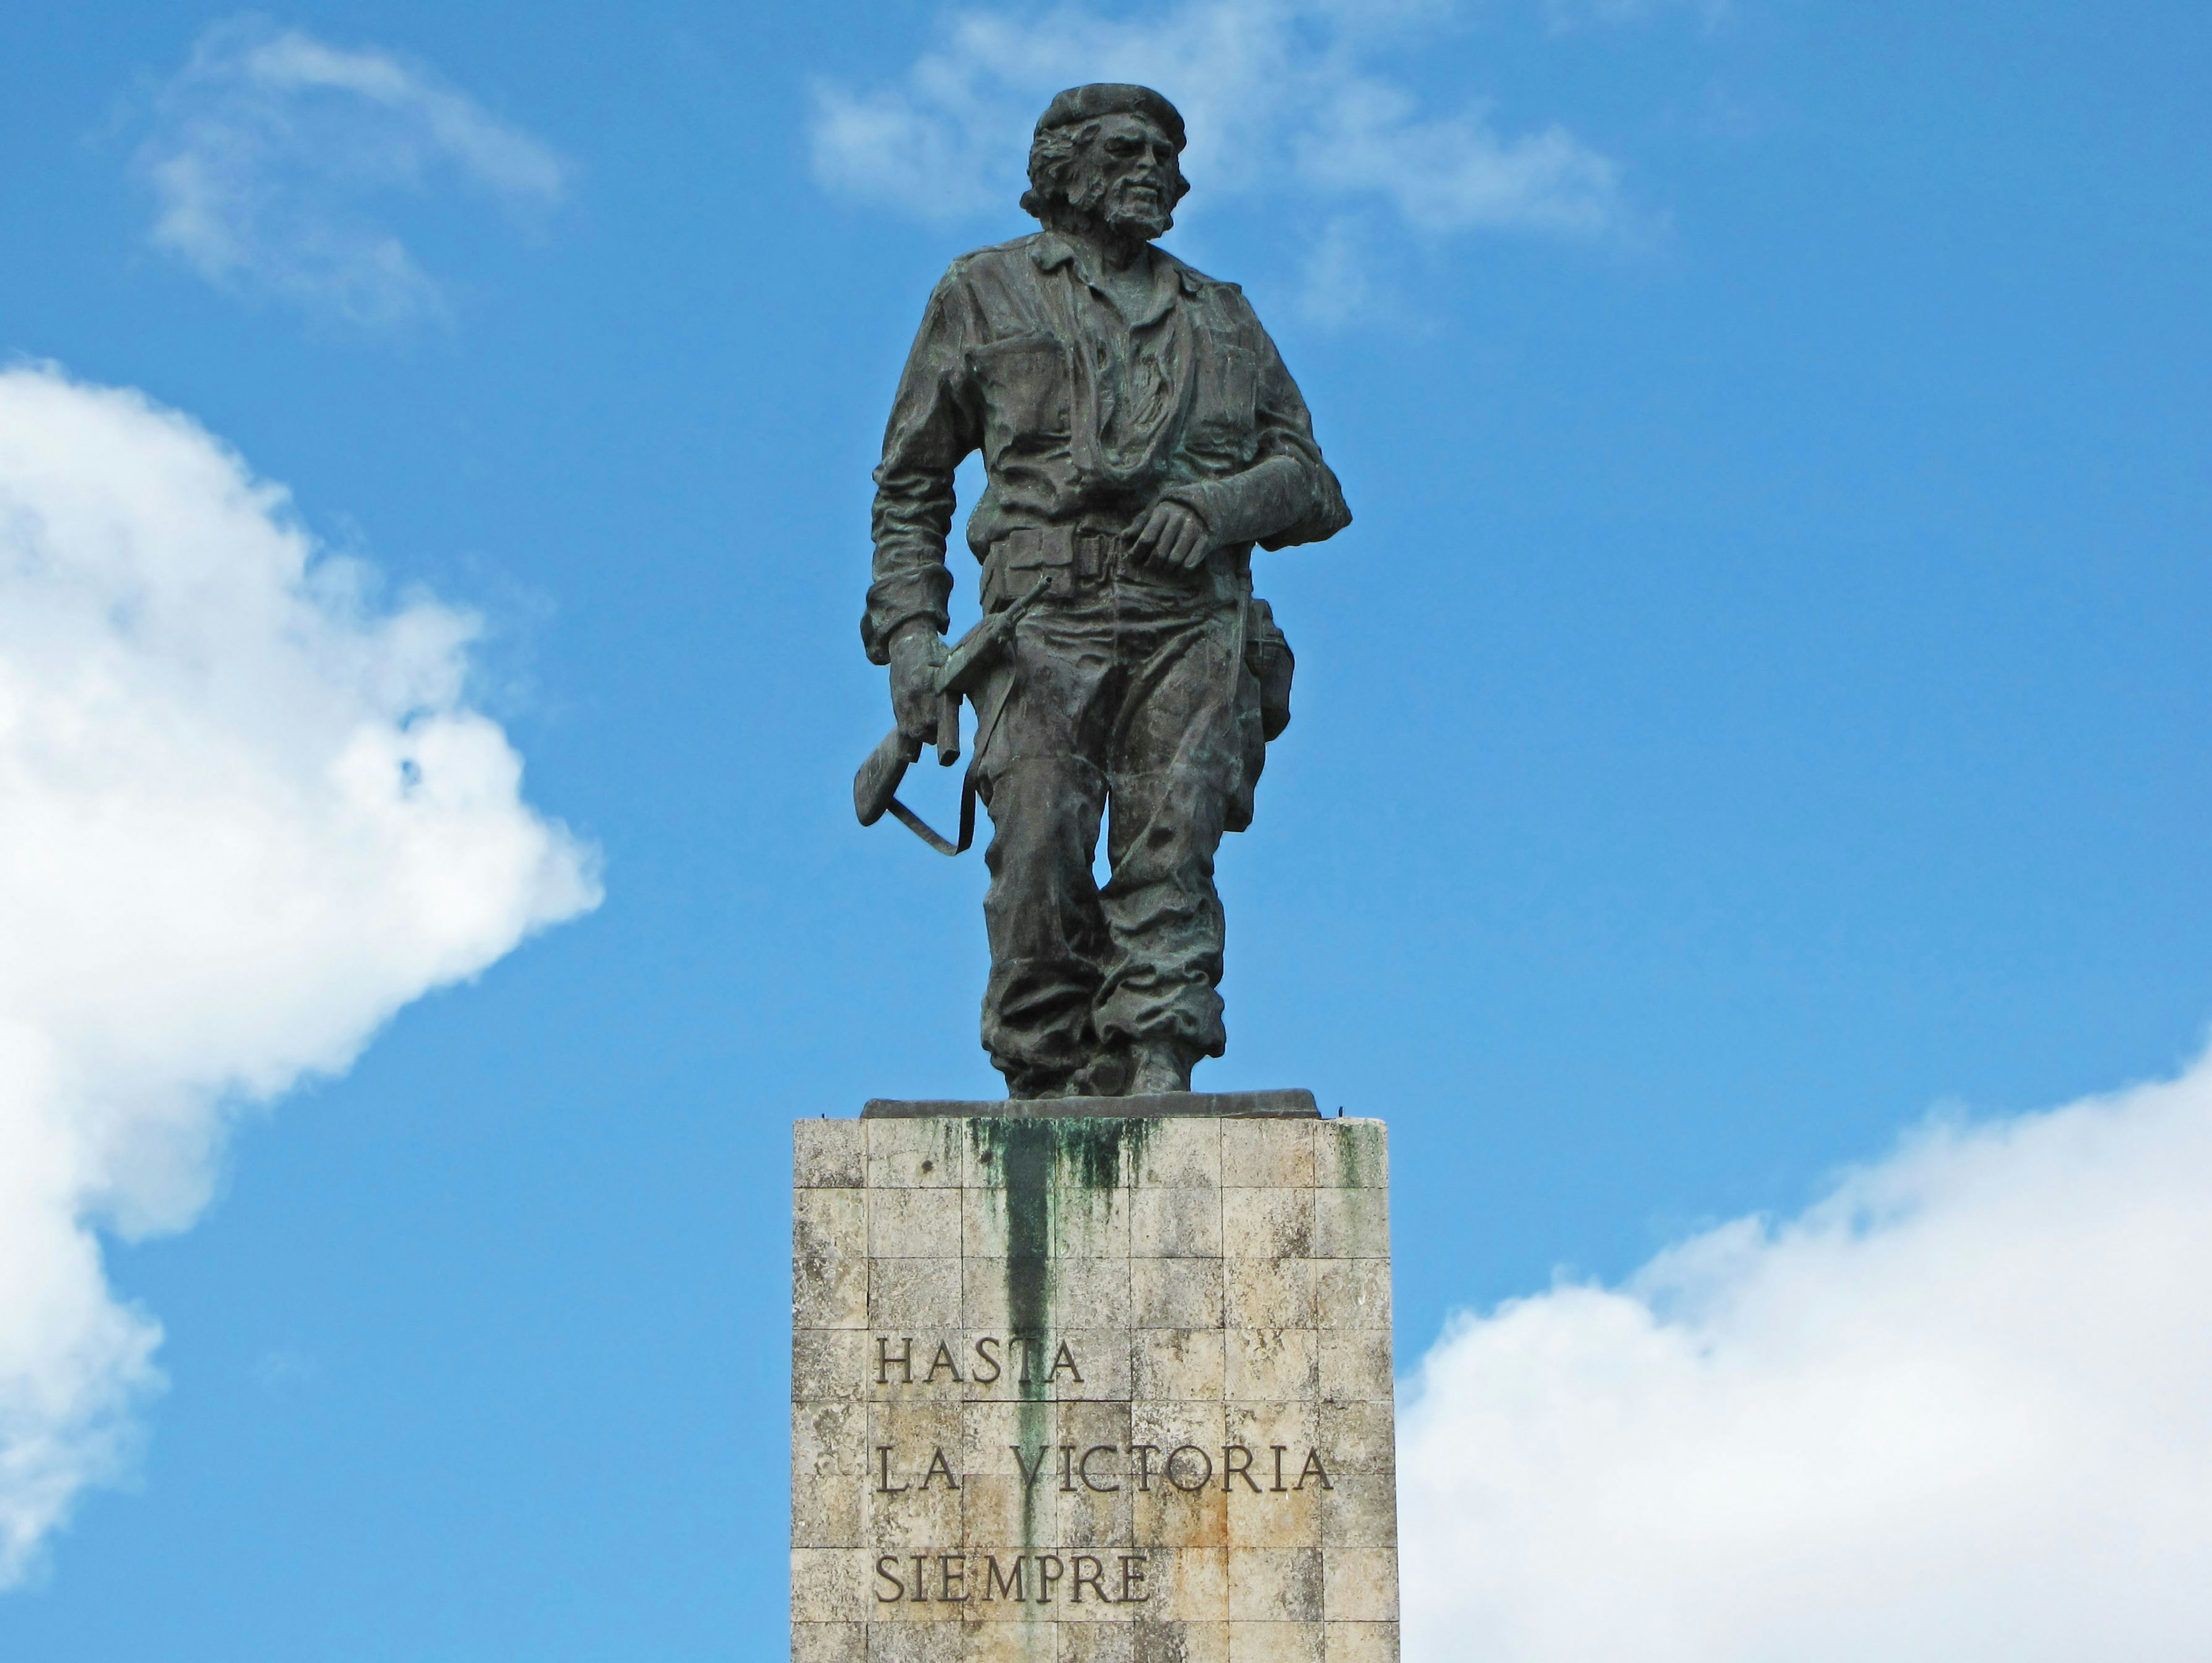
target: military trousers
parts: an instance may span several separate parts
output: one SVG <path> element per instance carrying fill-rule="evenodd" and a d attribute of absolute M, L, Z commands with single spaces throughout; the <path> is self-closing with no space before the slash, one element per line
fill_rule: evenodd
<path fill-rule="evenodd" d="M 1215 855 L 1226 826 L 1245 824 L 1264 744 L 1258 736 L 1257 688 L 1243 663 L 1243 605 L 1215 586 L 1110 571 L 1065 598 L 1047 597 L 1024 619 L 981 704 L 975 784 L 992 821 L 985 915 L 993 962 L 982 1011 L 982 1043 L 1018 1096 L 1049 1089 L 1102 1048 L 1134 1041 L 1171 1041 L 1193 1058 L 1221 1054 L 1224 916 L 1214 883 Z M 1109 880 L 1101 889 L 1093 873 L 1103 817 L 1107 835 Z"/>

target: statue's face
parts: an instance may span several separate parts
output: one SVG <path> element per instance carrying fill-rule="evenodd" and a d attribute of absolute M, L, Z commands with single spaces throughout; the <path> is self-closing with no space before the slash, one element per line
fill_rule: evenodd
<path fill-rule="evenodd" d="M 1171 224 L 1176 166 L 1174 143 L 1159 127 L 1141 116 L 1124 114 L 1103 118 L 1093 140 L 1078 149 L 1068 180 L 1068 197 L 1073 205 L 1101 219 L 1114 230 L 1149 240 L 1162 234 Z"/>

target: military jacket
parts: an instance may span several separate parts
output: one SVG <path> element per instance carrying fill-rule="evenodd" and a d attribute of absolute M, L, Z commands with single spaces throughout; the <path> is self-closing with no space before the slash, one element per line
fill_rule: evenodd
<path fill-rule="evenodd" d="M 1307 408 L 1276 349 L 1237 285 L 1212 280 L 1157 248 L 1148 250 L 1150 287 L 1137 303 L 1116 302 L 1097 282 L 1091 249 L 1048 230 L 957 259 L 933 294 L 896 394 L 875 481 L 873 578 L 861 631 L 870 659 L 884 663 L 891 634 L 915 616 L 945 632 L 951 581 L 944 555 L 955 507 L 954 470 L 980 448 L 988 484 L 968 525 L 968 541 L 979 561 L 1010 533 L 1062 526 L 1118 536 L 1162 499 L 1184 502 L 1204 519 L 1217 562 L 1243 563 L 1255 541 L 1269 549 L 1328 537 L 1351 521 L 1339 487 L 1314 441 Z"/>

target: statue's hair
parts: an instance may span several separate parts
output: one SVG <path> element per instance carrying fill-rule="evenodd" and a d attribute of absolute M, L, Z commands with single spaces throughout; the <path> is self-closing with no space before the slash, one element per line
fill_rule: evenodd
<path fill-rule="evenodd" d="M 1022 209 L 1049 227 L 1056 228 L 1073 209 L 1068 193 L 1068 179 L 1074 161 L 1081 149 L 1096 140 L 1103 122 L 1096 118 L 1060 126 L 1039 128 L 1035 133 L 1028 164 L 1030 187 L 1019 200 Z M 1190 188 L 1181 172 L 1179 155 L 1173 161 L 1168 206 L 1171 211 Z"/>

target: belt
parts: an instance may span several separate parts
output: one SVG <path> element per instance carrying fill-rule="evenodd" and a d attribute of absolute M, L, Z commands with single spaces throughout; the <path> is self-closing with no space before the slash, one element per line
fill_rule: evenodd
<path fill-rule="evenodd" d="M 1048 580 L 1048 594 L 1058 598 L 1071 598 L 1080 587 L 1096 586 L 1111 573 L 1125 545 L 1121 537 L 1080 526 L 1057 525 L 1013 530 L 994 543 L 990 554 L 989 586 L 1012 596 L 1027 592 L 1041 576 Z"/>
<path fill-rule="evenodd" d="M 1079 526 L 1060 525 L 1010 531 L 992 543 L 984 567 L 983 602 L 990 610 L 1030 592 L 1042 578 L 1048 597 L 1065 600 L 1096 588 L 1119 574 L 1227 600 L 1237 596 L 1243 549 L 1217 547 L 1198 568 L 1172 574 L 1128 563 L 1129 536 Z"/>

